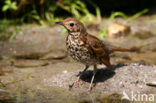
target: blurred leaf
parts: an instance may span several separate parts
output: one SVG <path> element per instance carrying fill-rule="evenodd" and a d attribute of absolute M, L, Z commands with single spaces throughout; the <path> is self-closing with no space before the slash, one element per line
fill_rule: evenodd
<path fill-rule="evenodd" d="M 30 16 L 34 19 L 39 21 L 40 20 L 40 16 L 38 14 L 36 10 L 33 10 L 30 14 Z"/>
<path fill-rule="evenodd" d="M 79 13 L 75 7 L 75 4 L 71 6 L 71 11 L 73 15 L 77 18 L 80 18 L 80 14 Z"/>
<path fill-rule="evenodd" d="M 100 31 L 98 35 L 98 39 L 99 38 L 101 39 L 107 35 L 107 29 L 106 25 L 103 29 L 103 30 Z"/>
<path fill-rule="evenodd" d="M 17 7 L 16 2 L 13 2 L 11 6 L 12 10 L 17 10 Z"/>
<path fill-rule="evenodd" d="M 8 10 L 9 8 L 9 6 L 8 5 L 4 5 L 2 8 L 3 13 L 4 12 Z"/>
<path fill-rule="evenodd" d="M 54 22 L 55 18 L 54 19 L 54 14 L 50 13 L 51 12 L 46 12 L 45 15 L 46 20 L 51 24 Z"/>
<path fill-rule="evenodd" d="M 6 5 L 7 4 L 11 4 L 11 0 L 5 0 Z"/>
<path fill-rule="evenodd" d="M 5 41 L 14 39 L 15 36 L 22 31 L 20 27 L 21 26 L 17 26 L 17 22 L 13 20 L 3 19 L 5 20 L 1 20 L 0 23 L 1 23 L 0 28 L 0 33 L 1 31 L 0 35 L 0 39 L 1 41 Z M 10 27 L 13 29 L 11 31 L 7 29 Z"/>
<path fill-rule="evenodd" d="M 14 39 L 14 38 L 18 33 L 22 32 L 21 28 L 17 26 L 15 26 L 14 29 L 15 30 L 12 34 L 9 39 L 10 40 Z"/>
<path fill-rule="evenodd" d="M 40 17 L 37 15 L 32 15 L 33 18 L 37 20 L 40 20 Z"/>
<path fill-rule="evenodd" d="M 10 36 L 9 40 L 12 40 L 16 35 L 16 33 L 14 31 L 13 34 Z"/>
<path fill-rule="evenodd" d="M 124 22 L 126 23 L 135 19 L 148 12 L 150 10 L 147 9 L 145 9 L 137 13 L 130 17 L 128 17 L 125 13 L 121 12 L 113 12 L 110 17 L 110 20 L 115 19 L 115 17 L 119 16 L 123 17 L 126 21 Z"/>
<path fill-rule="evenodd" d="M 96 7 L 96 15 L 99 22 L 101 22 L 101 12 L 99 7 Z"/>
<path fill-rule="evenodd" d="M 145 9 L 135 14 L 129 18 L 128 17 L 127 21 L 131 21 L 135 19 L 148 12 L 150 10 L 147 9 Z"/>
<path fill-rule="evenodd" d="M 113 12 L 110 17 L 110 20 L 115 19 L 115 17 L 120 16 L 124 18 L 125 19 L 129 18 L 128 17 L 127 15 L 122 12 Z"/>
<path fill-rule="evenodd" d="M 2 12 L 6 12 L 8 10 L 17 10 L 17 4 L 14 0 L 14 2 L 11 2 L 11 0 L 5 0 L 5 4 L 2 8 Z"/>

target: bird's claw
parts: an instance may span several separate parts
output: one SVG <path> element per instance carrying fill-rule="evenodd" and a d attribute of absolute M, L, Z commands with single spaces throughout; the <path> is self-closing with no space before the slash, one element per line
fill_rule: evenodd
<path fill-rule="evenodd" d="M 69 86 L 69 90 L 71 90 L 73 86 L 77 83 L 78 83 L 78 88 L 79 86 L 80 78 L 79 78 L 70 85 Z"/>

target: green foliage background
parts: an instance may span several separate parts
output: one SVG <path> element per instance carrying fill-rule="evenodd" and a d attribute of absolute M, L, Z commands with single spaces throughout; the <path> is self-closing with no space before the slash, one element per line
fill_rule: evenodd
<path fill-rule="evenodd" d="M 111 15 L 107 15 L 110 19 L 111 20 L 118 16 L 123 17 L 126 21 L 127 22 L 133 20 L 143 14 L 148 12 L 148 9 L 141 9 L 139 13 L 138 11 L 130 17 L 124 13 L 120 11 L 116 11 L 114 12 L 113 8 L 118 7 L 120 7 L 124 1 L 120 0 L 118 0 L 123 2 L 119 3 L 114 0 L 109 1 L 109 0 L 102 1 L 90 0 L 1 0 L 0 3 L 0 40 L 10 40 L 14 38 L 16 34 L 20 32 L 21 31 L 18 26 L 19 24 L 30 23 L 37 23 L 43 25 L 53 25 L 54 22 L 65 18 L 71 16 L 76 18 L 88 24 L 97 24 L 101 22 L 101 14 L 105 14 L 106 13 L 102 10 L 108 10 L 106 9 L 112 7 L 111 11 L 109 11 Z M 100 31 L 99 36 L 101 39 L 106 33 L 107 28 L 105 27 L 104 29 Z M 9 25 L 13 26 L 13 27 L 16 32 L 12 33 L 9 33 L 7 29 Z M 129 5 L 129 1 L 131 4 L 135 4 L 132 2 L 137 2 L 133 0 L 128 0 L 126 5 Z M 143 3 L 147 0 L 142 0 L 141 4 L 142 3 Z M 102 13 L 100 12 L 103 11 Z"/>
<path fill-rule="evenodd" d="M 44 23 L 41 21 L 48 21 L 48 23 L 52 23 L 57 20 L 59 19 L 68 15 L 69 16 L 73 16 L 81 20 L 83 15 L 83 18 L 91 18 L 90 22 L 93 18 L 93 14 L 90 13 L 87 8 L 83 0 L 3 0 L 5 1 L 1 1 L 1 7 L 0 5 L 1 13 L 1 17 L 9 19 L 18 19 L 22 22 L 30 22 L 28 23 L 35 22 L 33 21 L 40 23 Z M 87 1 L 90 3 L 95 7 L 98 18 L 99 20 L 100 13 L 99 8 L 94 4 L 89 0 Z"/>

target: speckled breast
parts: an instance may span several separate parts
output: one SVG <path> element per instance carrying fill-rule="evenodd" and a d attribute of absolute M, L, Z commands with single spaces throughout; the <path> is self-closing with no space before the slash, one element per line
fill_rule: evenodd
<path fill-rule="evenodd" d="M 80 40 L 79 36 L 77 36 L 73 35 L 75 36 L 69 35 L 68 34 L 66 44 L 68 53 L 73 59 L 82 63 L 86 65 L 92 65 L 97 63 L 97 60 L 96 60 L 94 55 L 91 54 L 86 46 L 86 44 L 85 46 L 81 40 Z"/>

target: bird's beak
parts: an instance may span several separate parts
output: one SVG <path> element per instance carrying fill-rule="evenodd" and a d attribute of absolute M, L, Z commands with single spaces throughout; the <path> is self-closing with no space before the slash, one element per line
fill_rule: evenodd
<path fill-rule="evenodd" d="M 63 25 L 63 21 L 57 21 L 59 22 L 55 22 L 55 24 Z"/>

